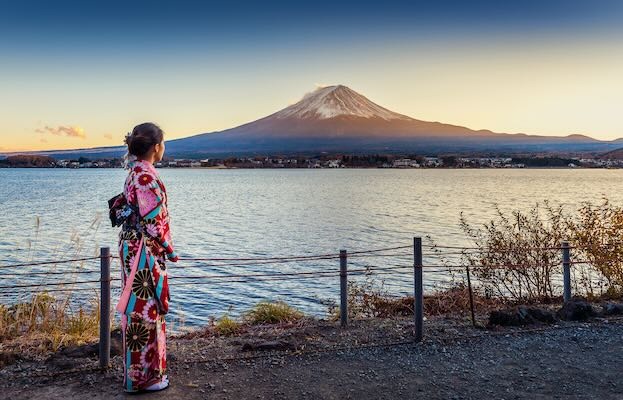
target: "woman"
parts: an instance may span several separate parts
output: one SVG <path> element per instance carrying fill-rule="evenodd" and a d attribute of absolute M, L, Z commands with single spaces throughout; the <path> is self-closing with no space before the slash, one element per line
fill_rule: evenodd
<path fill-rule="evenodd" d="M 124 187 L 123 223 L 119 238 L 119 251 L 122 268 L 122 283 L 123 291 L 117 308 L 122 314 L 122 326 L 124 349 L 124 389 L 128 392 L 153 391 L 165 389 L 169 384 L 166 372 L 166 344 L 164 315 L 168 312 L 169 290 L 165 263 L 167 259 L 173 262 L 178 261 L 171 239 L 166 190 L 153 164 L 161 161 L 165 150 L 162 130 L 154 123 L 143 123 L 135 127 L 125 140 L 128 148 L 127 167 L 129 171 Z"/>

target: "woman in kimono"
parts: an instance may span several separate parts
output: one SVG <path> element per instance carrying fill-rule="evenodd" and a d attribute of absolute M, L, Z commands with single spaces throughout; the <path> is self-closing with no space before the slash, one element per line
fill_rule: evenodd
<path fill-rule="evenodd" d="M 128 392 L 153 391 L 165 389 L 169 384 L 166 372 L 166 355 L 165 316 L 169 306 L 169 290 L 165 261 L 177 262 L 178 258 L 173 248 L 170 232 L 166 190 L 153 164 L 162 160 L 165 149 L 162 130 L 154 123 L 144 123 L 137 126 L 125 137 L 128 149 L 127 164 L 129 172 L 124 185 L 122 215 L 124 221 L 119 237 L 119 251 L 122 269 L 122 283 L 123 291 L 117 309 L 122 315 L 122 332 L 124 348 L 124 390 Z"/>

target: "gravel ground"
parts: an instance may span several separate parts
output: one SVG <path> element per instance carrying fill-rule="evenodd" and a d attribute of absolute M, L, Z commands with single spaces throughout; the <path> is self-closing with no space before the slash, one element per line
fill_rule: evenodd
<path fill-rule="evenodd" d="M 232 338 L 199 336 L 171 339 L 170 344 L 170 369 L 171 387 L 165 391 L 138 397 L 193 399 L 391 399 L 420 397 L 431 399 L 623 399 L 623 319 L 599 319 L 584 323 L 564 323 L 532 329 L 506 328 L 493 331 L 470 328 L 463 320 L 441 319 L 427 322 L 424 343 L 408 343 L 411 326 L 409 320 L 356 321 L 346 330 L 341 330 L 333 323 L 321 321 L 283 329 L 263 328 Z M 49 362 L 23 360 L 0 369 L 0 388 L 4 398 L 17 399 L 119 398 L 130 397 L 121 391 L 121 360 L 116 356 L 109 372 L 62 370 L 69 367 Z M 80 361 L 80 368 L 96 367 L 97 361 L 93 358 Z"/>

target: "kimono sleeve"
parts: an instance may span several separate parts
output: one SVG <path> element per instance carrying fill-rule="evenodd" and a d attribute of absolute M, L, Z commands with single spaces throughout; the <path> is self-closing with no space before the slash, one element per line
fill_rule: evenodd
<path fill-rule="evenodd" d="M 168 211 L 166 207 L 164 192 L 153 173 L 143 172 L 136 176 L 135 184 L 137 201 L 142 224 L 147 235 L 157 242 L 163 249 L 168 259 L 175 262 L 178 258 L 173 247 L 170 231 Z"/>

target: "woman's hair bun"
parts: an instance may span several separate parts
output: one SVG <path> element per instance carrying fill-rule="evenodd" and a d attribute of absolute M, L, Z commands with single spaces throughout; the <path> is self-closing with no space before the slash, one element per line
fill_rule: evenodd
<path fill-rule="evenodd" d="M 131 145 L 132 139 L 132 134 L 133 133 L 129 132 L 125 135 L 124 142 L 128 147 Z"/>
<path fill-rule="evenodd" d="M 163 131 L 159 126 L 150 122 L 137 125 L 133 128 L 132 132 L 127 134 L 124 141 L 127 146 L 129 154 L 140 157 L 148 153 L 151 147 L 162 142 L 163 138 Z"/>

